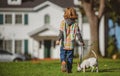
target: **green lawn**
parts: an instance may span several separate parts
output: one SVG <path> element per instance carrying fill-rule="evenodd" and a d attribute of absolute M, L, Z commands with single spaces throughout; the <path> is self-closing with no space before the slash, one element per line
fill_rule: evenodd
<path fill-rule="evenodd" d="M 85 73 L 81 72 L 77 72 L 76 69 L 78 60 L 76 59 L 74 59 L 73 69 L 73 73 L 69 74 L 65 73 L 62 73 L 60 70 L 60 64 L 59 60 L 43 60 L 35 62 L 36 61 L 32 62 L 34 61 L 18 62 L 0 62 L 0 76 L 120 76 L 120 60 L 104 59 L 99 59 L 99 73 L 93 72 L 94 73 L 88 72 Z"/>

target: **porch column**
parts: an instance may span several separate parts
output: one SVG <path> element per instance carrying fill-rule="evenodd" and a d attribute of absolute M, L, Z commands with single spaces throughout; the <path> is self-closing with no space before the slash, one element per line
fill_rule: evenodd
<path fill-rule="evenodd" d="M 15 53 L 15 33 L 13 33 L 12 36 L 12 53 Z"/>
<path fill-rule="evenodd" d="M 39 47 L 38 54 L 39 52 L 38 57 L 38 58 L 43 59 L 44 59 L 44 40 L 41 40 L 41 44 L 39 42 Z M 40 47 L 41 46 L 41 49 Z"/>
<path fill-rule="evenodd" d="M 53 58 L 54 58 L 54 53 L 55 52 L 54 49 L 53 50 L 54 46 L 54 40 L 51 40 L 51 50 L 50 57 Z M 53 51 L 54 51 L 54 52 L 53 52 Z"/>
<path fill-rule="evenodd" d="M 16 40 L 12 39 L 12 53 L 15 53 L 15 41 Z"/>

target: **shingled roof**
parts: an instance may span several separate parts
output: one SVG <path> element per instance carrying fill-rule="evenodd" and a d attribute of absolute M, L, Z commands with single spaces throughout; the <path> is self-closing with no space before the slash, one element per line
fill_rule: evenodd
<path fill-rule="evenodd" d="M 41 4 L 46 1 L 49 1 L 64 8 L 69 7 L 75 7 L 73 0 L 22 0 L 22 4 L 20 5 L 9 5 L 7 4 L 7 0 L 0 0 L 0 8 L 32 8 L 36 6 Z"/>

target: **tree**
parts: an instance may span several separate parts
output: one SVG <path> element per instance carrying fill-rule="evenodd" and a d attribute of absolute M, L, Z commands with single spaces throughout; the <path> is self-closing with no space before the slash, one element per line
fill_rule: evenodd
<path fill-rule="evenodd" d="M 104 11 L 105 7 L 105 0 L 81 0 L 82 4 L 82 7 L 87 17 L 90 24 L 90 26 L 91 32 L 90 30 L 91 38 L 91 42 L 92 44 L 91 49 L 93 49 L 99 57 L 100 56 L 101 56 L 99 49 L 99 31 L 100 23 L 99 25 L 102 16 L 103 16 Z M 99 14 L 96 14 L 96 10 L 98 13 Z M 90 51 L 89 55 L 91 53 Z"/>

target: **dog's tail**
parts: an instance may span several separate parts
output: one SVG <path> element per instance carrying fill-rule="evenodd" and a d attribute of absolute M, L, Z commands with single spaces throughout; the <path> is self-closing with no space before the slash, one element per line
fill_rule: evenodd
<path fill-rule="evenodd" d="M 95 52 L 92 50 L 92 54 L 93 53 L 95 57 L 97 62 L 96 67 L 96 72 L 98 72 L 98 58 Z"/>
<path fill-rule="evenodd" d="M 95 52 L 92 50 L 93 55 L 94 53 L 95 58 L 98 58 Z"/>

